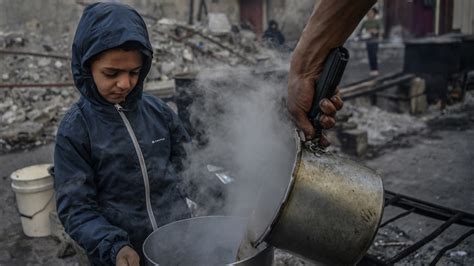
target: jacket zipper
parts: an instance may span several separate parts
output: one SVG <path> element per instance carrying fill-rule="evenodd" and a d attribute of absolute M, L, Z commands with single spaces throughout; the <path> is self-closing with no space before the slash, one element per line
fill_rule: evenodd
<path fill-rule="evenodd" d="M 158 228 L 154 214 L 151 205 L 150 194 L 150 190 L 149 179 L 146 166 L 144 157 L 140 147 L 138 141 L 129 121 L 123 111 L 125 109 L 118 104 L 114 105 L 123 121 L 131 138 L 136 152 L 138 157 L 143 178 L 144 182 L 145 189 L 145 193 L 146 207 L 151 224 L 154 232 Z"/>

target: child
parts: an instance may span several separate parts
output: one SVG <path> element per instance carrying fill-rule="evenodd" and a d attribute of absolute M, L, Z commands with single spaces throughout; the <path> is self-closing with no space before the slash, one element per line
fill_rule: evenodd
<path fill-rule="evenodd" d="M 381 19 L 377 18 L 378 10 L 373 6 L 368 12 L 366 16 L 366 20 L 362 23 L 359 34 L 363 37 L 361 38 L 366 41 L 366 46 L 368 55 L 370 70 L 370 76 L 379 76 L 377 55 L 378 51 L 378 43 L 382 37 L 383 33 L 383 25 Z"/>
<path fill-rule="evenodd" d="M 141 252 L 143 240 L 156 228 L 167 223 L 190 216 L 184 196 L 178 189 L 179 182 L 174 165 L 182 153 L 181 143 L 187 141 L 189 137 L 175 113 L 161 101 L 143 92 L 143 82 L 150 69 L 153 52 L 144 21 L 136 11 L 125 5 L 110 3 L 96 3 L 85 8 L 76 32 L 72 49 L 72 71 L 75 84 L 81 95 L 80 100 L 72 106 L 61 122 L 57 133 L 54 158 L 57 211 L 67 233 L 85 249 L 92 265 L 137 265 L 145 262 Z"/>

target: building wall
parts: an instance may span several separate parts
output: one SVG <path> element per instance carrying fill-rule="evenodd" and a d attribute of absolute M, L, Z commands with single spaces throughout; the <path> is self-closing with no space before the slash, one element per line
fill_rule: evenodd
<path fill-rule="evenodd" d="M 240 20 L 239 5 L 239 1 L 237 0 L 207 0 L 208 8 L 209 8 L 209 12 L 216 12 L 225 13 L 228 17 L 231 24 L 235 24 L 238 25 Z M 197 1 L 199 0 L 194 0 Z"/>
<path fill-rule="evenodd" d="M 121 0 L 120 2 L 128 4 L 140 10 L 141 14 L 147 14 L 159 18 L 165 17 L 187 22 L 189 19 L 190 6 L 191 0 L 159 0 L 161 1 L 153 0 Z M 238 24 L 239 20 L 239 0 L 206 0 L 208 12 L 226 13 L 231 24 Z M 199 7 L 201 0 L 193 0 L 193 21 L 196 22 L 198 17 Z M 205 19 L 204 13 L 203 15 L 203 19 Z"/>
<path fill-rule="evenodd" d="M 0 0 L 0 30 L 5 32 L 26 29 L 30 31 L 35 31 L 39 33 L 49 33 L 54 37 L 55 34 L 62 34 L 65 32 L 70 32 L 75 31 L 76 25 L 82 12 L 82 7 L 76 4 L 74 0 L 24 0 L 20 1 L 12 0 Z"/>
<path fill-rule="evenodd" d="M 25 28 L 38 30 L 38 32 L 52 34 L 56 33 L 61 34 L 65 31 L 74 31 L 82 12 L 84 5 L 77 4 L 75 0 L 0 0 L 0 31 L 20 30 Z M 189 17 L 190 4 L 190 0 L 113 0 L 116 2 L 121 2 L 130 5 L 138 10 L 140 13 L 159 18 L 166 17 L 182 21 L 188 21 Z M 207 0 L 208 12 L 221 12 L 227 14 L 229 21 L 233 24 L 239 24 L 239 0 Z M 197 17 L 199 4 L 201 0 L 194 0 L 194 21 Z M 82 2 L 96 2 L 91 0 L 86 0 Z"/>
<path fill-rule="evenodd" d="M 452 23 L 453 30 L 459 30 L 463 33 L 468 34 L 474 34 L 474 1 L 468 0 L 454 0 L 453 15 L 453 25 Z"/>

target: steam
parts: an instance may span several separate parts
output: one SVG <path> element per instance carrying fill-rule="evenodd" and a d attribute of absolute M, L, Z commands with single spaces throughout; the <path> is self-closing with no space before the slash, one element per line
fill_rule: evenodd
<path fill-rule="evenodd" d="M 190 120 L 198 139 L 187 149 L 188 158 L 185 174 L 188 178 L 201 181 L 195 184 L 199 189 L 199 197 L 209 200 L 210 192 L 218 179 L 196 177 L 196 173 L 206 174 L 203 170 L 204 166 L 210 164 L 224 168 L 226 172 L 235 181 L 221 187 L 224 193 L 215 198 L 216 202 L 224 198 L 223 203 L 212 210 L 209 214 L 221 214 L 248 217 L 254 207 L 260 189 L 267 187 L 282 186 L 286 187 L 294 158 L 294 142 L 292 138 L 293 127 L 285 109 L 286 80 L 254 74 L 247 68 L 240 68 L 221 67 L 202 71 L 197 78 L 196 89 L 198 97 L 193 98 L 194 102 L 190 108 L 191 115 Z M 268 201 L 280 201 L 279 197 Z M 213 176 L 207 172 L 208 176 Z"/>

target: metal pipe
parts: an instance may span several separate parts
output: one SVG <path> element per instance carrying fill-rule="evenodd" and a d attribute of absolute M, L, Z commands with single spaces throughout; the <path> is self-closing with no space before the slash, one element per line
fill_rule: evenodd
<path fill-rule="evenodd" d="M 6 50 L 0 49 L 0 54 L 4 54 L 23 55 L 34 56 L 41 57 L 54 58 L 58 59 L 69 60 L 71 59 L 70 56 L 64 55 L 51 54 L 35 52 L 23 51 Z"/>
<path fill-rule="evenodd" d="M 190 0 L 189 3 L 189 14 L 188 23 L 189 25 L 193 25 L 194 11 L 194 0 Z"/>
<path fill-rule="evenodd" d="M 379 227 L 383 227 L 388 224 L 399 219 L 408 215 L 412 213 L 415 209 L 416 208 L 413 208 L 411 209 L 401 213 L 398 215 L 394 217 L 389 219 L 381 224 Z"/>
<path fill-rule="evenodd" d="M 401 208 L 407 210 L 415 208 L 414 213 L 440 220 L 444 221 L 448 220 L 453 216 L 459 213 L 463 214 L 463 218 L 455 222 L 460 225 L 474 227 L 474 214 L 469 213 L 458 210 L 452 209 L 442 206 L 427 202 L 417 199 L 402 195 L 397 194 L 393 192 L 385 190 L 385 202 L 390 201 L 394 198 L 399 197 L 396 201 L 390 203 L 390 205 Z"/>
<path fill-rule="evenodd" d="M 0 84 L 0 88 L 26 88 L 33 87 L 37 88 L 50 87 L 73 87 L 74 85 L 74 83 L 42 83 L 38 84 Z"/>
<path fill-rule="evenodd" d="M 437 255 L 430 263 L 429 265 L 431 266 L 435 266 L 444 254 L 447 251 L 457 246 L 458 245 L 468 237 L 474 234 L 474 229 L 471 229 L 471 230 L 461 236 L 456 240 L 450 244 L 442 248 Z"/>
<path fill-rule="evenodd" d="M 354 98 L 365 95 L 370 95 L 382 90 L 384 90 L 391 87 L 408 82 L 414 78 L 415 76 L 411 74 L 407 74 L 396 78 L 385 81 L 379 84 L 375 84 L 375 86 L 371 86 L 363 87 L 355 89 L 348 88 L 344 89 L 341 89 L 341 96 L 343 100 L 353 99 Z"/>
<path fill-rule="evenodd" d="M 440 14 L 440 0 L 436 0 L 436 1 L 435 5 L 436 3 L 435 18 L 435 35 L 439 35 L 439 30 Z"/>
<path fill-rule="evenodd" d="M 462 213 L 458 213 L 454 216 L 453 216 L 447 221 L 440 226 L 427 236 L 401 252 L 387 261 L 387 265 L 388 264 L 392 265 L 406 257 L 426 244 L 430 241 L 434 239 L 447 229 L 450 226 L 462 218 L 463 214 Z"/>

